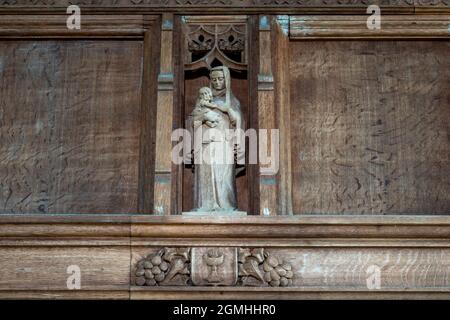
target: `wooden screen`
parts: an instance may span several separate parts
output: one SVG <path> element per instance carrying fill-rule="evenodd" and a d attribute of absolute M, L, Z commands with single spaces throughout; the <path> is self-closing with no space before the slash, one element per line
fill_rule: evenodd
<path fill-rule="evenodd" d="M 135 213 L 138 209 L 138 180 L 140 115 L 143 45 L 141 41 L 74 40 L 22 41 L 1 41 L 0 48 L 0 142 L 0 213 Z"/>
<path fill-rule="evenodd" d="M 450 214 L 450 95 L 450 43 L 446 41 L 378 41 L 308 41 L 292 42 L 290 49 L 292 157 L 293 175 L 293 211 L 297 214 L 332 214 L 336 213 L 355 214 Z"/>

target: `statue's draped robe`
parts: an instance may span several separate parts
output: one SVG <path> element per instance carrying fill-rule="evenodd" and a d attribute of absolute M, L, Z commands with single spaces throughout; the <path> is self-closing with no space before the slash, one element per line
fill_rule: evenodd
<path fill-rule="evenodd" d="M 232 211 L 237 209 L 236 190 L 235 179 L 234 148 L 235 140 L 232 135 L 226 133 L 227 129 L 236 129 L 236 123 L 242 123 L 242 115 L 239 102 L 231 93 L 230 100 L 230 104 L 236 116 L 240 117 L 239 121 L 232 121 L 228 114 L 216 109 L 213 110 L 221 117 L 216 127 L 211 128 L 202 121 L 202 114 L 204 113 L 194 109 L 192 116 L 194 131 L 194 139 L 201 139 L 202 162 L 194 164 L 195 179 L 194 186 L 194 206 L 196 211 Z M 227 97 L 223 94 L 214 96 L 213 103 L 219 105 L 225 105 Z M 200 125 L 202 129 L 202 137 L 196 136 L 196 130 Z M 199 150 L 196 150 L 197 154 L 194 153 L 194 159 L 199 159 L 198 154 Z"/>

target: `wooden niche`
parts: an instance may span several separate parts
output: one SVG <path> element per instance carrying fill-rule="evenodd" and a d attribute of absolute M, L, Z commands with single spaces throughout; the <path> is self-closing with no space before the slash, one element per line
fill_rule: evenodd
<path fill-rule="evenodd" d="M 185 125 L 185 121 L 194 108 L 199 88 L 205 86 L 209 86 L 209 69 L 218 66 L 227 66 L 230 70 L 232 81 L 232 92 L 240 102 L 245 121 L 245 128 L 254 127 L 254 121 L 250 95 L 251 95 L 251 78 L 252 67 L 248 60 L 249 55 L 251 24 L 247 16 L 189 16 L 183 17 L 182 30 L 181 52 L 183 52 L 183 69 L 179 73 L 185 77 L 181 81 L 181 100 L 177 119 L 181 127 Z M 247 165 L 246 169 L 237 176 L 236 183 L 238 194 L 238 209 L 252 214 L 258 211 L 253 207 L 251 198 L 253 181 L 250 173 L 254 168 Z M 178 169 L 181 174 L 180 182 L 182 191 L 178 195 L 178 200 L 182 208 L 179 212 L 193 210 L 193 186 L 194 168 L 189 165 L 184 165 Z"/>

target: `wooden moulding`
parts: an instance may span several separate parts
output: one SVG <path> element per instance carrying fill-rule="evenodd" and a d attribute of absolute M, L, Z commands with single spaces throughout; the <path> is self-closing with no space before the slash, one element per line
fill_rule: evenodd
<path fill-rule="evenodd" d="M 95 15 L 81 15 L 81 30 L 69 30 L 67 27 L 67 21 L 68 15 L 60 14 L 62 15 L 35 15 L 31 16 L 21 15 L 0 15 L 0 38 L 19 38 L 21 39 L 29 37 L 36 38 L 42 37 L 49 38 L 69 38 L 73 39 L 90 37 L 101 38 L 143 38 L 145 34 L 151 25 L 156 22 L 159 16 L 127 15 L 113 15 L 109 16 Z"/>
<path fill-rule="evenodd" d="M 217 299 L 215 300 L 256 299 L 278 300 L 281 299 L 287 300 L 291 299 L 314 300 L 343 299 L 360 300 L 373 299 L 398 299 L 405 296 L 409 299 L 438 299 L 447 300 L 450 296 L 449 290 L 443 289 L 410 289 L 368 290 L 343 287 L 330 289 L 325 287 L 293 288 L 259 288 L 255 287 L 250 290 L 247 288 L 234 287 L 228 288 L 217 288 L 205 287 L 191 289 L 171 287 L 161 288 L 162 287 L 153 288 L 131 287 L 130 299 L 172 300 L 170 299 L 200 300 Z"/>
<path fill-rule="evenodd" d="M 450 15 L 381 15 L 381 28 L 372 30 L 367 28 L 367 23 L 368 15 L 362 16 L 324 16 L 311 15 L 307 16 L 290 16 L 290 39 L 294 40 L 317 39 L 423 39 L 450 38 Z"/>
<path fill-rule="evenodd" d="M 234 218 L 226 218 L 166 216 L 122 215 L 36 215 L 0 215 L 0 238 L 2 242 L 16 238 L 21 238 L 25 240 L 46 240 L 61 238 L 72 241 L 84 240 L 89 238 L 106 239 L 129 238 L 138 239 L 154 239 L 164 240 L 167 244 L 176 239 L 182 241 L 193 240 L 202 242 L 216 239 L 220 239 L 223 243 L 241 241 L 244 246 L 247 240 L 255 242 L 268 240 L 279 241 L 285 245 L 290 241 L 298 241 L 308 239 L 314 239 L 322 241 L 326 239 L 352 240 L 354 246 L 360 241 L 364 243 L 373 240 L 395 240 L 399 245 L 403 240 L 419 242 L 423 240 L 436 241 L 440 244 L 450 239 L 450 219 L 446 216 L 341 216 L 333 215 L 287 216 L 269 217 L 253 216 Z"/>
<path fill-rule="evenodd" d="M 449 10 L 450 4 L 448 0 L 349 0 L 299 0 L 288 0 L 284 1 L 270 0 L 232 0 L 226 1 L 180 0 L 105 0 L 101 1 L 84 1 L 80 6 L 85 12 L 94 13 L 138 12 L 144 14 L 174 12 L 178 13 L 203 14 L 232 14 L 247 13 L 266 14 L 289 13 L 357 13 L 364 14 L 368 4 L 378 4 L 384 12 L 413 12 L 420 9 L 439 10 Z M 40 12 L 51 13 L 64 11 L 72 2 L 68 0 L 55 1 L 52 5 L 42 1 L 15 0 L 17 1 L 0 0 L 0 12 L 19 13 L 31 13 Z"/>

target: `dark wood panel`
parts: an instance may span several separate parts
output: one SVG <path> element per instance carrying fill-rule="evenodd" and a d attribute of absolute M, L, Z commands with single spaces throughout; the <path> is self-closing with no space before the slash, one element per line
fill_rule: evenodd
<path fill-rule="evenodd" d="M 7 213 L 108 213 L 119 212 L 128 213 L 137 211 L 137 190 L 139 147 L 139 118 L 141 95 L 142 65 L 142 43 L 137 41 L 5 41 L 0 46 L 1 101 L 0 110 L 0 155 L 0 213 Z"/>
<path fill-rule="evenodd" d="M 445 41 L 313 41 L 292 43 L 290 54 L 292 122 L 293 201 L 295 213 L 402 214 L 450 214 L 450 208 L 450 82 L 450 43 Z"/>

